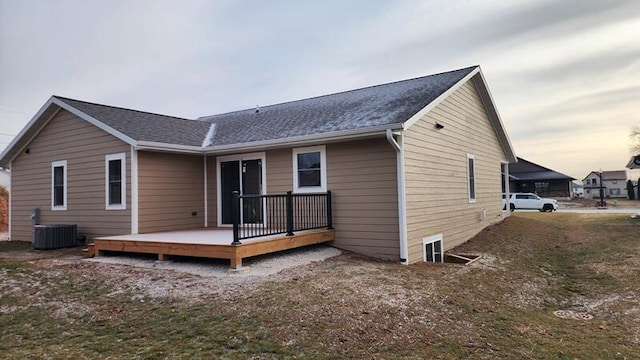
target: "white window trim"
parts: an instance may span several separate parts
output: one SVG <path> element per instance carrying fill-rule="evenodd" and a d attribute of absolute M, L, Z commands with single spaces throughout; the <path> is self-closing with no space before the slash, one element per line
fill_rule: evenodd
<path fill-rule="evenodd" d="M 438 241 L 440 241 L 441 247 L 440 252 L 441 250 L 441 261 L 439 262 L 444 262 L 445 255 L 444 254 L 444 247 L 445 249 L 443 235 L 442 233 L 423 238 L 422 243 L 423 260 L 424 262 L 428 262 L 427 260 L 426 247 L 427 244 L 432 244 Z"/>
<path fill-rule="evenodd" d="M 126 208 L 126 157 L 125 153 L 119 153 L 115 154 L 109 154 L 105 155 L 105 210 L 125 210 Z M 109 204 L 109 162 L 115 160 L 121 160 L 121 196 L 122 204 Z"/>
<path fill-rule="evenodd" d="M 299 148 L 294 148 L 292 153 L 293 171 L 293 193 L 306 193 L 327 192 L 327 180 L 326 157 L 326 145 L 321 145 L 319 146 L 315 146 Z M 297 155 L 303 153 L 310 153 L 313 152 L 320 152 L 320 176 L 321 186 L 307 187 L 298 187 L 298 166 Z"/>
<path fill-rule="evenodd" d="M 67 201 L 68 197 L 67 196 L 67 184 L 68 168 L 66 159 L 65 160 L 57 161 L 51 163 L 51 211 L 66 211 L 68 202 Z M 55 206 L 54 173 L 54 169 L 57 167 L 63 167 L 63 206 Z"/>
<path fill-rule="evenodd" d="M 469 203 L 476 203 L 477 196 L 478 192 L 476 177 L 476 171 L 477 165 L 475 161 L 475 156 L 472 154 L 467 154 L 466 159 L 467 176 L 466 183 L 467 181 L 468 199 Z M 474 164 L 473 169 L 474 195 L 473 199 L 471 196 L 471 185 L 470 178 L 469 159 L 472 159 Z"/>

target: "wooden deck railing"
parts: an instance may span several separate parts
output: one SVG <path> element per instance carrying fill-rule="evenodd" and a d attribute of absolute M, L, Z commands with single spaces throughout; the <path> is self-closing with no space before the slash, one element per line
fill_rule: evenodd
<path fill-rule="evenodd" d="M 324 228 L 333 229 L 331 203 L 331 190 L 324 193 L 302 194 L 294 194 L 290 192 L 283 194 L 251 195 L 241 195 L 235 190 L 232 197 L 233 239 L 232 245 L 239 245 L 241 240 L 269 235 L 284 234 L 292 237 L 296 231 Z"/>

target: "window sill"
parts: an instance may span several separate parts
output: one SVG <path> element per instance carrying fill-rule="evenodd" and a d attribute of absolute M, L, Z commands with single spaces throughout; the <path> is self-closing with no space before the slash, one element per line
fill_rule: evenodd
<path fill-rule="evenodd" d="M 305 187 L 301 188 L 297 188 L 293 190 L 294 195 L 295 194 L 304 193 L 324 193 L 327 191 L 326 188 L 322 187 Z"/>

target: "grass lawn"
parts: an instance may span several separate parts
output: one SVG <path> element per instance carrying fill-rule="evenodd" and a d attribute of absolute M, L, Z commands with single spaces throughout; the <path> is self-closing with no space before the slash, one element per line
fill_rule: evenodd
<path fill-rule="evenodd" d="M 348 254 L 260 279 L 206 278 L 182 273 L 84 261 L 68 251 L 59 256 L 28 258 L 29 249 L 14 243 L 0 243 L 0 358 L 228 358 L 232 359 L 311 358 L 400 358 L 627 359 L 640 359 L 640 221 L 620 216 L 516 212 L 504 222 L 489 228 L 456 250 L 461 253 L 483 254 L 481 259 L 468 266 L 452 264 L 402 266 L 394 263 L 375 261 Z M 594 316 L 591 320 L 564 319 L 554 315 L 555 310 L 572 310 Z"/>

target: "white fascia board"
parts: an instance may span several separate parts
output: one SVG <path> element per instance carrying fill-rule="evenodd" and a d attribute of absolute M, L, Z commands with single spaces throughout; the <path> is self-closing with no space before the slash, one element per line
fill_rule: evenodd
<path fill-rule="evenodd" d="M 478 65 L 477 67 L 442 94 L 407 120 L 404 123 L 403 129 L 408 129 L 422 118 L 453 93 L 478 73 L 481 71 Z"/>
<path fill-rule="evenodd" d="M 103 130 L 117 138 L 130 145 L 136 145 L 136 141 L 130 137 L 118 131 L 98 120 L 81 111 L 66 103 L 52 96 L 52 102 L 75 115 L 97 127 Z"/>
<path fill-rule="evenodd" d="M 338 141 L 356 139 L 365 137 L 378 136 L 384 137 L 387 129 L 402 129 L 402 124 L 393 124 L 389 125 L 379 126 L 369 128 L 343 131 L 292 137 L 278 139 L 235 144 L 208 147 L 203 150 L 208 154 L 212 154 L 237 151 L 255 150 L 273 147 L 290 146 L 309 145 L 325 143 L 331 141 Z"/>
<path fill-rule="evenodd" d="M 198 146 L 181 145 L 156 142 L 146 141 L 139 141 L 135 144 L 136 150 L 166 151 L 170 152 L 174 152 L 196 154 L 202 154 L 204 153 L 202 148 Z"/>
<path fill-rule="evenodd" d="M 478 80 L 481 84 L 481 88 L 478 88 L 477 83 L 475 85 L 485 108 L 489 113 L 489 118 L 499 139 L 500 139 L 510 163 L 518 162 L 514 149 L 497 108 L 494 100 L 489 89 L 485 78 L 479 66 L 478 69 Z"/>

